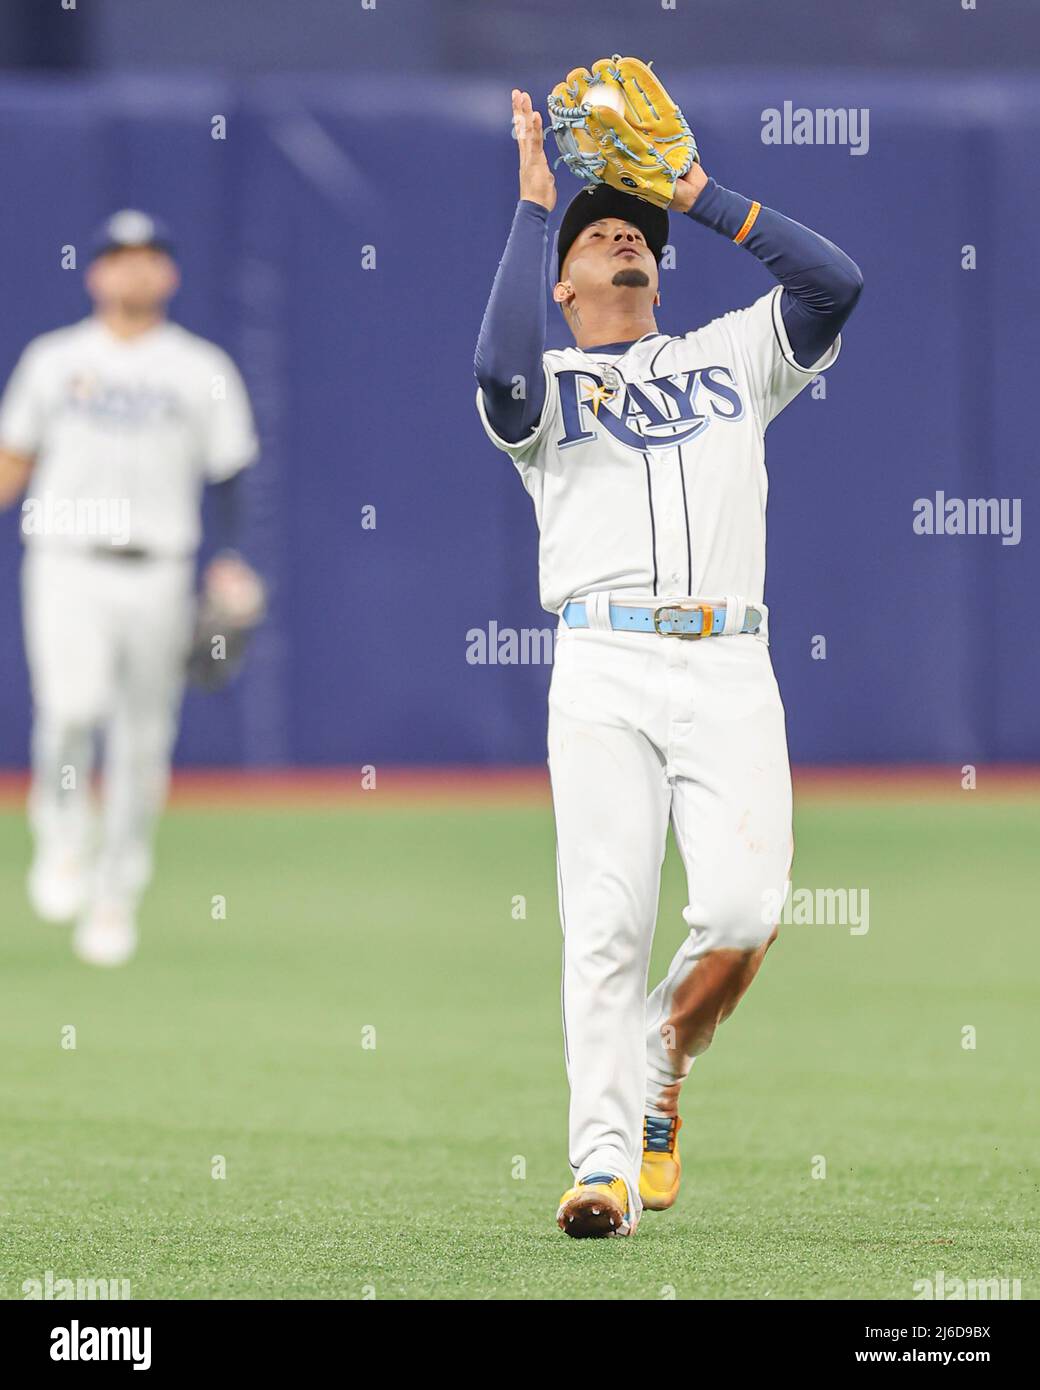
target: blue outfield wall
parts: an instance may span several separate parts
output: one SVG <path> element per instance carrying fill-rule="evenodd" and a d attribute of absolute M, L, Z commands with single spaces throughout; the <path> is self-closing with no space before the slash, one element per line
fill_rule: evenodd
<path fill-rule="evenodd" d="M 249 552 L 272 582 L 272 614 L 243 679 L 220 697 L 189 696 L 178 754 L 183 763 L 539 762 L 544 758 L 546 666 L 473 665 L 466 660 L 468 630 L 551 626 L 538 604 L 534 514 L 512 466 L 487 443 L 473 409 L 472 349 L 516 198 L 515 149 L 508 126 L 508 81 L 412 79 L 406 119 L 385 116 L 386 81 L 325 76 L 220 81 L 193 77 L 0 80 L 5 192 L 0 270 L 0 372 L 8 373 L 26 339 L 85 312 L 79 273 L 60 269 L 61 247 L 85 244 L 92 227 L 114 206 L 143 205 L 168 219 L 180 240 L 185 279 L 175 316 L 236 355 L 254 396 L 265 452 L 250 481 Z M 1040 666 L 1033 608 L 1039 587 L 1035 422 L 1040 341 L 1036 226 L 1040 224 L 1040 184 L 1029 176 L 1040 139 L 1040 95 L 1031 81 L 778 71 L 742 77 L 668 71 L 669 82 L 690 116 L 711 174 L 831 236 L 861 264 L 867 285 L 822 400 L 805 393 L 769 430 L 769 567 L 772 642 L 795 760 L 820 762 L 1037 760 Z M 757 297 L 772 281 L 752 258 L 684 219 L 673 219 L 676 268 L 664 273 L 660 327 L 677 333 Z M 0 763 L 24 765 L 30 712 L 20 641 L 17 514 L 0 519 L 0 638 L 5 656 Z M 1022 538 L 914 535 L 913 502 L 941 490 L 950 497 L 1022 498 Z M 762 110 L 794 105 L 869 108 L 869 151 L 762 143 Z M 534 93 L 549 90 L 553 72 L 520 74 Z M 961 269 L 961 247 L 977 247 L 977 270 Z M 211 139 L 213 115 L 226 116 L 227 139 Z M 826 637 L 826 660 L 812 659 L 814 636 Z M 563 325 L 551 312 L 551 343 L 564 342 Z M 561 168 L 562 202 L 577 186 Z M 375 529 L 362 528 L 364 507 L 375 507 Z"/>

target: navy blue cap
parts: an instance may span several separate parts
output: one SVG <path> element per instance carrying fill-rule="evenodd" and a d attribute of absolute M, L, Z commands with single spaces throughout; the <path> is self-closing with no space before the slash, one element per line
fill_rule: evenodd
<path fill-rule="evenodd" d="M 111 215 L 97 230 L 91 242 L 90 254 L 92 259 L 114 250 L 136 247 L 154 247 L 172 254 L 173 246 L 169 230 L 159 219 L 139 210 L 123 209 Z"/>

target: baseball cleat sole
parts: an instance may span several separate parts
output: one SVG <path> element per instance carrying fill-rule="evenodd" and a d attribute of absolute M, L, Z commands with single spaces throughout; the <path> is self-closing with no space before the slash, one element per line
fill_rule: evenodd
<path fill-rule="evenodd" d="M 609 1194 L 602 1191 L 579 1192 L 562 1201 L 557 1213 L 557 1225 L 569 1236 L 576 1239 L 627 1236 L 631 1233 L 631 1226 L 622 1205 Z"/>

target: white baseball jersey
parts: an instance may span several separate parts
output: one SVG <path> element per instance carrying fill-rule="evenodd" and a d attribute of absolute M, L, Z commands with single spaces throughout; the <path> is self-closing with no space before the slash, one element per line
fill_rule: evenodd
<path fill-rule="evenodd" d="M 781 317 L 779 285 L 746 309 L 731 312 L 681 337 L 649 334 L 622 352 L 571 348 L 547 351 L 543 358 L 547 394 L 541 418 L 530 436 L 516 444 L 502 440 L 488 423 L 481 390 L 477 392 L 478 413 L 492 442 L 512 458 L 534 503 L 540 534 L 540 589 L 542 606 L 555 613 L 569 600 L 605 590 L 665 597 L 738 595 L 751 603 L 762 603 L 765 572 L 765 515 L 767 491 L 764 434 L 769 423 L 816 375 L 837 360 L 840 337 L 814 366 L 804 369 L 795 360 Z"/>
<path fill-rule="evenodd" d="M 91 525 L 70 523 L 75 503 L 94 508 L 78 515 L 102 525 L 106 506 L 129 523 L 115 543 L 144 548 L 158 555 L 190 556 L 200 541 L 200 500 L 203 483 L 224 481 L 256 458 L 257 442 L 247 394 L 234 362 L 219 347 L 168 321 L 133 339 L 119 339 L 94 317 L 35 338 L 24 351 L 0 402 L 0 446 L 37 458 L 23 512 L 23 534 L 31 545 L 65 546 L 104 543 L 108 537 L 91 533 Z"/>

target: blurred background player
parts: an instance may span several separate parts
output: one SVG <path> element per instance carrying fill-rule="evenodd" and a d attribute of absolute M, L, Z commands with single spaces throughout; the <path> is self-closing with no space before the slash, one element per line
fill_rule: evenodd
<path fill-rule="evenodd" d="M 200 541 L 202 487 L 211 483 L 220 496 L 216 515 L 224 543 L 231 543 L 240 506 L 236 480 L 258 451 L 250 404 L 238 370 L 225 351 L 167 319 L 167 308 L 180 277 L 166 229 L 145 213 L 125 209 L 108 219 L 95 241 L 85 278 L 94 313 L 77 323 L 36 337 L 23 351 L 0 404 L 0 506 L 10 506 L 23 494 L 23 622 L 33 701 L 29 813 L 35 848 L 27 889 L 35 913 L 47 921 L 76 920 L 73 948 L 85 962 L 113 965 L 129 960 L 136 946 L 135 911 L 151 876 L 153 831 L 166 791 L 193 625 L 195 558 Z M 251 579 L 249 567 L 228 549 L 207 569 L 206 588 L 236 597 Z M 99 733 L 105 748 L 99 816 L 92 805 L 91 775 Z"/>

